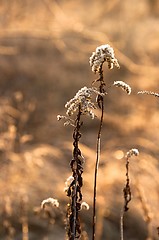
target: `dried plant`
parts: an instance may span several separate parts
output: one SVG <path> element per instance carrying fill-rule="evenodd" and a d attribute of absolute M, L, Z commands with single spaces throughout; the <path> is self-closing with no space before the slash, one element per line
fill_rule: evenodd
<path fill-rule="evenodd" d="M 157 93 L 150 91 L 140 91 L 136 94 L 142 94 L 151 95 L 157 97 L 159 97 L 159 93 Z"/>
<path fill-rule="evenodd" d="M 129 95 L 131 94 L 131 87 L 129 85 L 122 81 L 114 81 L 114 82 L 113 86 L 120 87 L 122 89 Z"/>
<path fill-rule="evenodd" d="M 144 189 L 142 187 L 138 182 L 138 180 L 136 184 L 136 185 L 138 193 L 139 201 L 141 202 L 141 206 L 143 211 L 143 216 L 145 221 L 147 225 L 147 230 L 148 234 L 147 238 L 148 240 L 152 240 L 153 239 L 152 236 L 152 224 L 151 226 L 152 220 L 152 213 L 150 209 L 150 206 L 148 205 L 146 197 L 144 193 Z"/>
<path fill-rule="evenodd" d="M 65 191 L 70 200 L 71 201 L 67 204 L 66 223 L 66 233 L 69 240 L 79 239 L 81 236 L 81 226 L 80 222 L 79 215 L 80 210 L 84 207 L 84 203 L 82 203 L 83 195 L 82 197 L 83 176 L 82 178 L 84 163 L 85 161 L 83 156 L 79 147 L 79 141 L 81 137 L 81 127 L 83 123 L 81 119 L 82 115 L 87 115 L 94 119 L 95 115 L 93 111 L 96 107 L 92 99 L 92 95 L 93 93 L 97 94 L 101 96 L 104 94 L 99 92 L 94 88 L 90 88 L 84 87 L 80 89 L 72 99 L 66 103 L 65 107 L 67 108 L 66 115 L 68 116 L 62 116 L 58 115 L 57 118 L 59 120 L 63 119 L 67 121 L 63 125 L 71 125 L 74 127 L 73 134 L 73 156 L 70 165 L 73 174 L 69 177 L 65 183 Z M 77 113 L 75 120 L 70 118 L 76 111 Z"/>
<path fill-rule="evenodd" d="M 59 201 L 58 200 L 51 197 L 46 199 L 45 199 L 41 202 L 41 206 L 39 208 L 39 206 L 34 208 L 34 214 L 38 216 L 39 218 L 44 219 L 47 221 L 48 225 L 48 227 L 51 225 L 55 224 L 56 220 L 60 219 L 61 220 L 63 219 L 64 215 L 63 211 L 60 207 Z"/>
<path fill-rule="evenodd" d="M 19 91 L 13 93 L 8 102 L 6 103 L 3 111 L 4 111 L 4 121 L 6 125 L 8 134 L 7 135 L 7 145 L 5 149 L 6 152 L 6 150 L 18 153 L 22 152 L 21 151 L 21 147 L 24 143 L 28 142 L 33 139 L 33 136 L 29 134 L 26 134 L 26 128 L 35 111 L 36 107 L 35 101 L 33 99 L 29 100 L 25 98 L 23 93 Z"/>
<path fill-rule="evenodd" d="M 123 240 L 124 240 L 124 232 L 123 228 L 125 227 L 123 227 L 124 223 L 123 225 L 124 219 L 124 213 L 128 211 L 129 209 L 128 205 L 131 200 L 131 190 L 130 185 L 129 168 L 129 163 L 130 163 L 129 161 L 132 156 L 138 156 L 139 154 L 139 153 L 138 149 L 133 149 L 129 150 L 126 154 L 125 159 L 126 157 L 126 182 L 123 190 L 124 204 L 124 205 L 121 211 L 120 224 L 120 239 Z"/>
<path fill-rule="evenodd" d="M 91 57 L 89 62 L 92 70 L 96 75 L 97 72 L 99 76 L 97 80 L 93 81 L 92 84 L 98 83 L 99 84 L 97 88 L 93 87 L 89 88 L 85 86 L 78 91 L 73 98 L 66 103 L 66 116 L 58 115 L 56 120 L 64 120 L 64 126 L 71 125 L 73 128 L 73 156 L 70 165 L 72 173 L 70 177 L 66 180 L 65 185 L 65 191 L 70 200 L 67 205 L 66 222 L 66 229 L 67 239 L 72 240 L 81 238 L 81 226 L 80 222 L 79 215 L 80 210 L 84 207 L 89 210 L 89 205 L 82 203 L 83 196 L 82 195 L 83 178 L 82 177 L 83 172 L 84 160 L 80 149 L 79 148 L 79 141 L 81 137 L 81 127 L 83 123 L 81 119 L 82 115 L 89 115 L 93 120 L 96 116 L 94 111 L 97 107 L 101 110 L 101 114 L 97 137 L 96 152 L 96 157 L 94 177 L 93 207 L 93 215 L 92 240 L 96 239 L 95 238 L 96 232 L 96 209 L 97 187 L 97 179 L 99 163 L 100 159 L 101 143 L 101 136 L 103 123 L 104 109 L 104 96 L 107 94 L 105 89 L 106 85 L 104 80 L 103 71 L 103 66 L 104 62 L 108 62 L 108 69 L 112 69 L 115 65 L 118 69 L 120 67 L 118 62 L 115 57 L 113 48 L 106 44 L 107 45 L 102 45 L 96 48 L 96 51 L 92 53 Z M 113 86 L 118 87 L 125 91 L 129 96 L 131 93 L 131 87 L 123 81 L 115 81 Z M 94 93 L 96 96 L 96 104 L 92 99 Z M 75 119 L 71 117 L 76 113 Z M 129 184 L 128 185 L 125 191 L 127 191 Z M 129 159 L 129 156 L 126 157 Z"/>
<path fill-rule="evenodd" d="M 101 114 L 100 121 L 97 138 L 96 155 L 95 171 L 94 176 L 94 188 L 93 207 L 93 227 L 92 240 L 96 239 L 95 238 L 96 226 L 96 205 L 97 185 L 97 179 L 99 163 L 100 159 L 101 141 L 101 135 L 103 122 L 104 108 L 104 96 L 106 93 L 105 88 L 105 84 L 103 74 L 103 66 L 104 62 L 108 62 L 108 68 L 111 69 L 115 66 L 118 68 L 120 67 L 118 62 L 114 55 L 114 49 L 107 44 L 106 45 L 102 45 L 96 48 L 96 51 L 92 53 L 91 57 L 89 62 L 93 72 L 99 74 L 99 78 L 92 83 L 99 82 L 99 85 L 98 90 L 100 94 L 98 94 L 97 98 L 97 102 L 98 106 L 101 110 Z"/>

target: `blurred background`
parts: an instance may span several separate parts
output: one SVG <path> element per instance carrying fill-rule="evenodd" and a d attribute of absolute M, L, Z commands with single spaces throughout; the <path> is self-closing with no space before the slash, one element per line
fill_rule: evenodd
<path fill-rule="evenodd" d="M 159 176 L 159 100 L 153 96 L 137 95 L 137 91 L 144 90 L 159 92 L 159 0 L 123 0 L 76 1 L 70 0 L 0 0 L 0 190 L 0 238 L 6 240 L 39 240 L 64 239 L 65 235 L 64 222 L 66 207 L 68 200 L 64 192 L 65 182 L 71 173 L 69 165 L 72 153 L 72 126 L 64 127 L 62 122 L 57 122 L 56 116 L 65 114 L 64 104 L 73 97 L 78 90 L 84 86 L 90 86 L 97 76 L 92 73 L 89 64 L 89 57 L 96 48 L 102 44 L 109 44 L 114 48 L 116 57 L 120 63 L 121 69 L 108 70 L 105 63 L 104 74 L 108 94 L 105 98 L 105 108 L 102 138 L 102 149 L 98 180 L 97 217 L 97 240 L 115 240 L 120 238 L 120 215 L 123 204 L 123 189 L 125 182 L 125 153 L 132 148 L 138 148 L 140 155 L 131 159 L 130 164 L 130 172 L 132 199 L 129 205 L 130 209 L 125 215 L 124 228 L 125 239 L 133 240 L 158 239 L 157 227 L 159 227 Z M 81 211 L 81 220 L 83 228 L 83 239 L 91 239 L 93 179 L 96 150 L 96 136 L 99 123 L 99 119 L 91 120 L 87 116 L 83 118 L 84 124 L 82 128 L 81 149 L 85 158 L 83 198 L 90 206 L 89 211 Z M 40 208 L 41 201 L 49 197 L 57 198 L 60 203 L 60 209 L 48 209 L 44 213 Z M 117 80 L 124 81 L 132 87 L 132 94 L 129 96 L 119 88 L 108 88 Z"/>

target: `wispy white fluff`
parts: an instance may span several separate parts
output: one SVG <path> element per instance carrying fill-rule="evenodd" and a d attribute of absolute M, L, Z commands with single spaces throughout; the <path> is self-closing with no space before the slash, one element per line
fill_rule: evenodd
<path fill-rule="evenodd" d="M 114 86 L 122 88 L 125 92 L 126 90 L 126 92 L 129 96 L 131 93 L 131 87 L 129 85 L 122 81 L 114 81 L 114 85 L 113 83 Z"/>
<path fill-rule="evenodd" d="M 71 100 L 67 102 L 65 106 L 67 109 L 66 114 L 69 116 L 71 116 L 74 112 L 78 110 L 80 106 L 80 112 L 81 110 L 82 114 L 88 114 L 93 120 L 95 116 L 93 110 L 97 108 L 96 107 L 94 103 L 90 100 L 92 100 L 92 94 L 94 93 L 99 95 L 105 95 L 101 93 L 96 90 L 98 89 L 92 88 L 82 87 Z"/>
<path fill-rule="evenodd" d="M 143 94 L 152 95 L 156 97 L 159 97 L 159 93 L 154 92 L 150 91 L 139 91 L 138 94 Z"/>
<path fill-rule="evenodd" d="M 43 200 L 41 204 L 41 208 L 43 209 L 47 206 L 59 207 L 59 203 L 57 199 L 52 198 L 48 198 L 48 199 Z"/>
<path fill-rule="evenodd" d="M 118 68 L 120 67 L 118 62 L 114 54 L 114 50 L 110 45 L 106 44 L 104 45 L 100 45 L 102 46 L 97 47 L 95 52 L 93 52 L 90 58 L 89 62 L 93 72 L 100 72 L 101 68 L 103 63 L 106 62 L 108 63 L 108 68 L 111 69 L 115 66 Z"/>

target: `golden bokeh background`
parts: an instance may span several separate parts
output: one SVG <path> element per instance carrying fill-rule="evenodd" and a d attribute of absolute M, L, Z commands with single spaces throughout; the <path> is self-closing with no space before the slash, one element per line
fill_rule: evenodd
<path fill-rule="evenodd" d="M 159 227 L 159 180 L 158 176 L 159 172 L 159 99 L 149 95 L 137 95 L 138 91 L 144 90 L 159 92 L 159 0 L 122 0 L 101 0 L 97 1 L 71 0 L 0 0 L 0 190 L 0 238 L 6 240 L 49 240 L 53 239 L 58 240 L 64 239 L 65 234 L 64 223 L 65 210 L 68 200 L 64 192 L 65 182 L 71 173 L 69 165 L 72 156 L 72 126 L 65 127 L 55 118 L 59 114 L 65 114 L 64 104 L 74 96 L 77 91 L 84 86 L 90 86 L 97 76 L 92 73 L 89 64 L 89 57 L 96 47 L 105 44 L 110 44 L 114 49 L 121 68 L 110 70 L 104 64 L 104 77 L 108 94 L 105 98 L 105 105 L 104 122 L 102 136 L 102 148 L 98 179 L 97 218 L 97 239 L 102 240 L 106 239 L 115 240 L 120 238 L 120 215 L 123 204 L 123 194 L 122 190 L 125 182 L 125 153 L 132 148 L 139 148 L 140 155 L 131 159 L 130 164 L 130 182 L 133 197 L 129 205 L 130 208 L 125 217 L 124 235 L 126 239 L 133 240 L 158 239 L 157 227 Z M 85 158 L 83 196 L 83 200 L 90 204 L 90 210 L 81 212 L 81 220 L 84 230 L 82 239 L 91 239 L 92 208 L 94 169 L 96 154 L 96 141 L 99 119 L 92 120 L 85 116 L 83 120 L 81 143 L 81 150 Z M 51 197 L 58 199 L 61 207 L 44 213 L 40 209 L 41 200 Z M 117 80 L 124 81 L 132 87 L 132 94 L 129 96 L 119 88 L 109 87 Z"/>

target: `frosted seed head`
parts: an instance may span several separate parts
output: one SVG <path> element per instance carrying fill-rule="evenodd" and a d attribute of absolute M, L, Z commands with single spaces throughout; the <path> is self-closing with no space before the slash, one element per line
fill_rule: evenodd
<path fill-rule="evenodd" d="M 151 95 L 157 97 L 159 97 L 159 93 L 154 92 L 150 91 L 140 91 L 136 94 L 144 94 Z"/>
<path fill-rule="evenodd" d="M 139 154 L 139 153 L 138 149 L 133 149 L 129 150 L 126 154 L 126 158 L 131 158 L 133 156 L 138 156 Z"/>
<path fill-rule="evenodd" d="M 129 85 L 122 81 L 114 81 L 114 84 L 113 85 L 117 87 L 119 87 L 123 90 L 129 95 L 131 94 L 131 87 Z"/>
<path fill-rule="evenodd" d="M 100 72 L 103 64 L 105 62 L 109 63 L 108 64 L 108 68 L 111 69 L 112 69 L 115 65 L 118 69 L 120 66 L 116 58 L 115 57 L 114 53 L 114 49 L 107 44 L 103 45 L 102 45 L 98 47 L 97 47 L 95 52 L 93 52 L 89 60 L 89 62 L 93 72 Z"/>
<path fill-rule="evenodd" d="M 52 198 L 48 198 L 48 199 L 43 200 L 41 204 L 41 208 L 44 209 L 45 209 L 46 206 L 58 207 L 57 208 L 59 207 L 59 203 L 57 199 Z"/>
<path fill-rule="evenodd" d="M 69 116 L 73 115 L 73 113 L 77 111 L 80 108 L 81 113 L 84 115 L 89 115 L 93 120 L 96 116 L 93 111 L 96 107 L 94 103 L 92 101 L 92 97 L 93 93 L 97 94 L 98 95 L 105 95 L 104 93 L 100 93 L 96 88 L 90 88 L 84 87 L 80 89 L 71 100 L 67 102 L 65 106 L 67 109 L 66 114 Z"/>

